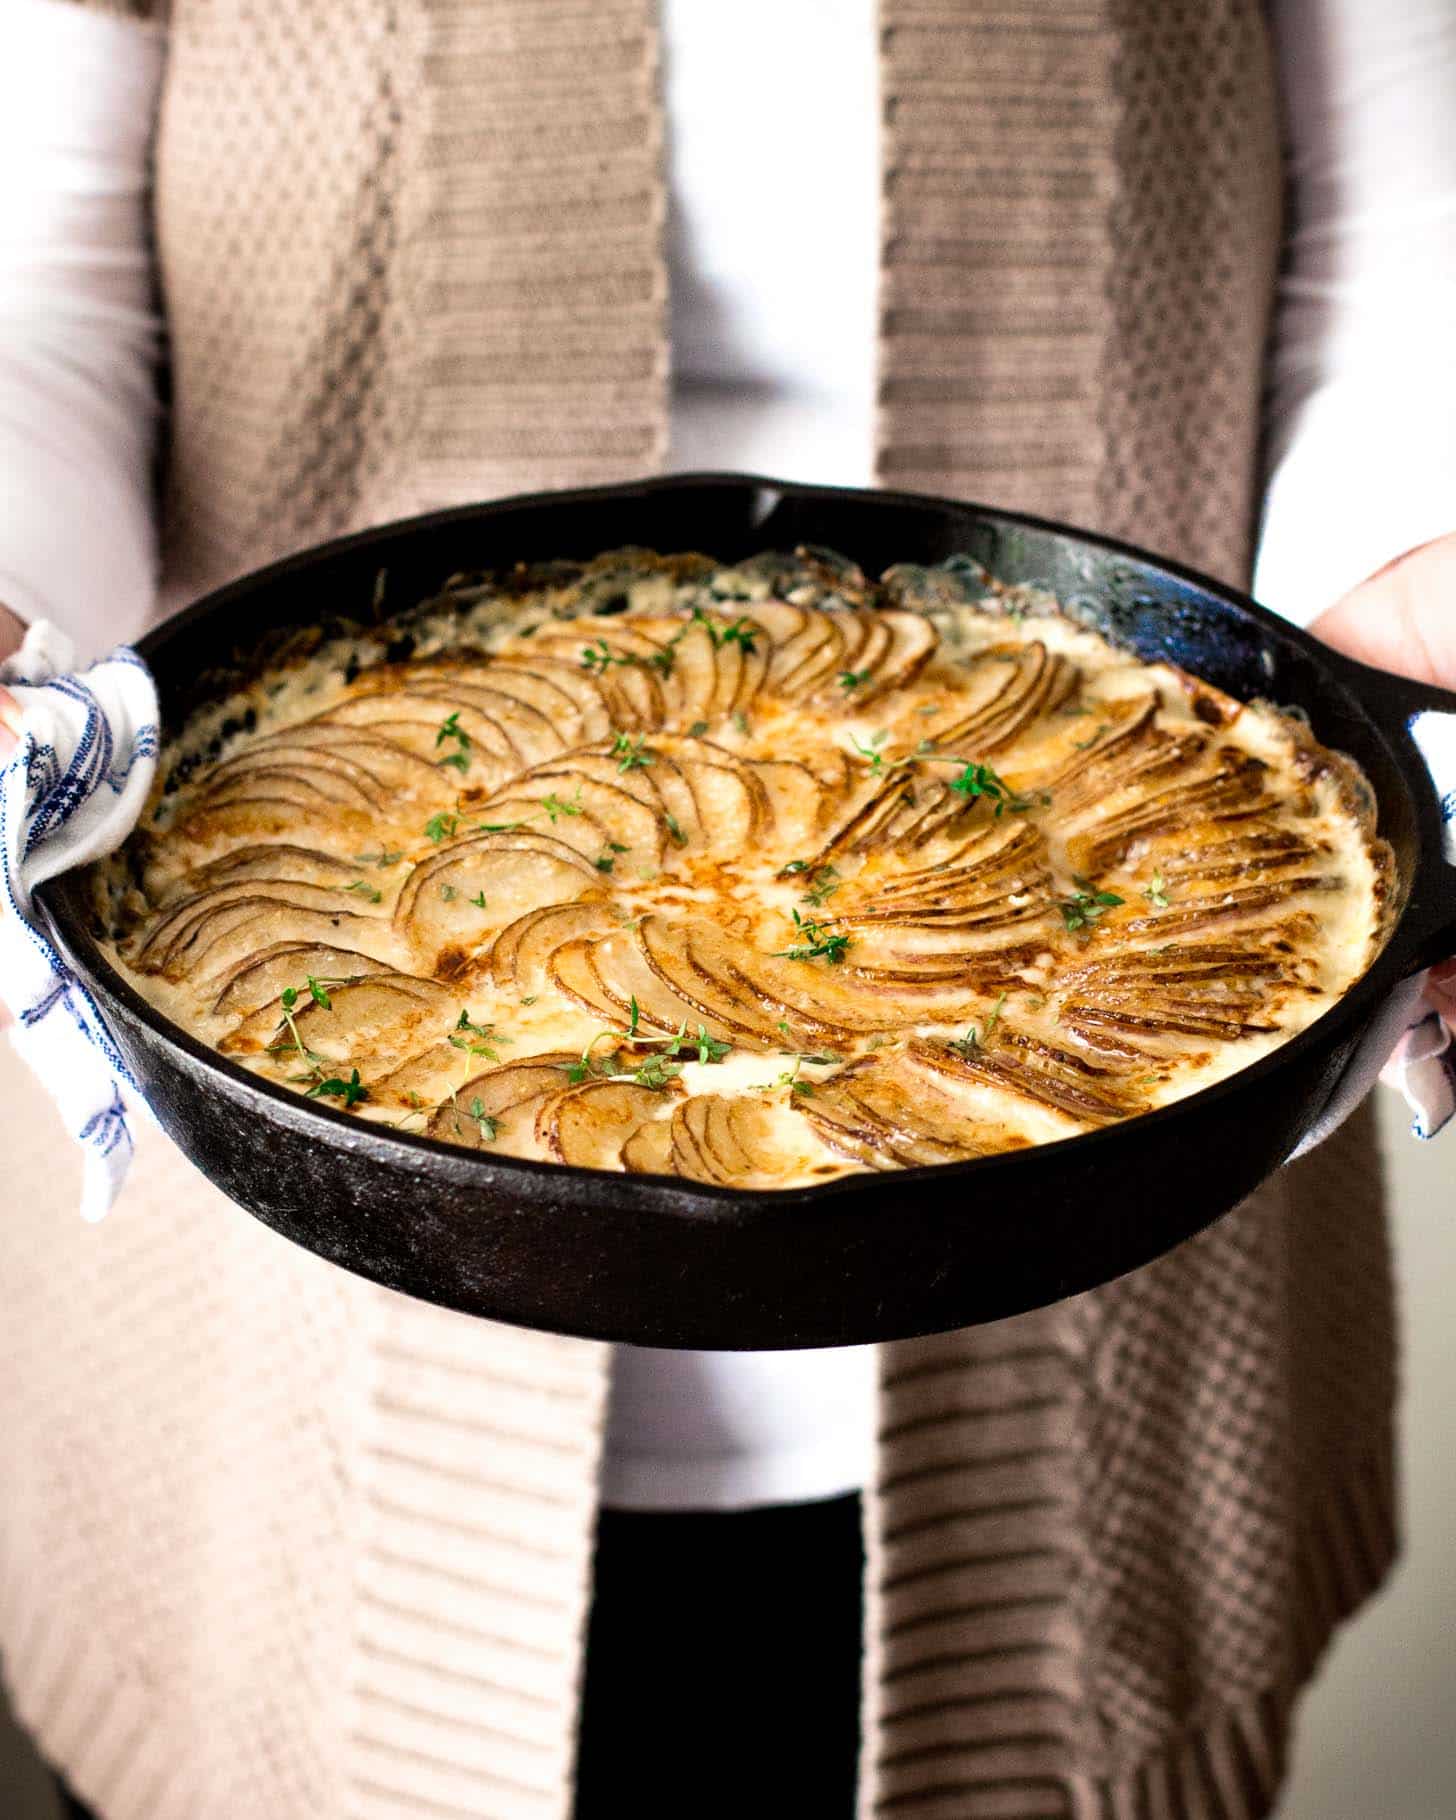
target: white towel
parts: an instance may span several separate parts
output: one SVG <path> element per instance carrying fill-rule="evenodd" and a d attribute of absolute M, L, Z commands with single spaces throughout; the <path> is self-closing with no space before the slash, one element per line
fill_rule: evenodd
<path fill-rule="evenodd" d="M 0 679 L 22 707 L 18 746 L 0 773 L 0 994 L 16 1017 L 12 1040 L 56 1101 L 68 1128 L 84 1149 L 83 1218 L 101 1219 L 125 1178 L 133 1150 L 128 1113 L 142 1104 L 129 1071 L 89 991 L 66 967 L 34 911 L 32 893 L 42 880 L 111 851 L 124 841 L 141 814 L 155 771 L 159 744 L 157 695 L 151 676 L 135 653 L 123 646 L 79 675 L 68 673 L 74 656 L 69 639 L 43 620 L 31 626 L 18 653 L 0 667 Z"/>

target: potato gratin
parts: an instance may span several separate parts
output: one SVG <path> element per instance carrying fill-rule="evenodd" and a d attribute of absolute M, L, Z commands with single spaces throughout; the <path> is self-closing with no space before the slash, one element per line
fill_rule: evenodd
<path fill-rule="evenodd" d="M 601 1169 L 664 1173 L 750 1190 L 797 1186 L 852 1170 L 954 1162 L 1073 1135 L 1160 1106 L 1248 1063 L 1308 1024 L 1365 970 L 1383 935 L 1391 869 L 1362 776 L 1294 719 L 1118 650 L 1041 595 L 1000 589 L 969 561 L 891 570 L 876 584 L 825 551 L 732 566 L 632 552 L 455 581 L 400 631 L 314 641 L 184 730 L 164 754 L 150 821 L 98 878 L 112 956 L 140 992 L 171 1019 L 257 1074 L 353 1114 L 468 1147 Z"/>

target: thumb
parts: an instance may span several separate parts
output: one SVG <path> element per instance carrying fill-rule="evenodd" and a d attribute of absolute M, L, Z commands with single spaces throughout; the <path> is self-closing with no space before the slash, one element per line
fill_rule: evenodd
<path fill-rule="evenodd" d="M 20 705 L 9 691 L 0 685 L 0 764 L 7 760 L 18 742 L 20 735 L 22 711 Z"/>

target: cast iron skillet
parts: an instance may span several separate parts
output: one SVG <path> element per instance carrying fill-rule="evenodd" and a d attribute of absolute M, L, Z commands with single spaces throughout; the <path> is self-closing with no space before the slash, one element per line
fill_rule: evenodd
<path fill-rule="evenodd" d="M 428 515 L 303 552 L 221 589 L 153 631 L 139 645 L 160 686 L 164 724 L 174 726 L 266 632 L 366 612 L 383 568 L 389 606 L 413 606 L 452 573 L 634 545 L 734 559 L 809 542 L 843 551 L 874 575 L 890 564 L 969 553 L 1005 582 L 1044 584 L 1088 622 L 1149 659 L 1171 659 L 1234 695 L 1303 708 L 1322 742 L 1354 755 L 1373 784 L 1399 869 L 1400 916 L 1384 953 L 1338 1005 L 1280 1050 L 1213 1087 L 1156 1113 L 1062 1142 L 958 1165 L 854 1176 L 793 1192 L 752 1194 L 673 1179 L 600 1173 L 472 1152 L 368 1124 L 261 1080 L 175 1029 L 121 980 L 93 941 L 76 875 L 54 879 L 39 894 L 59 947 L 93 992 L 162 1125 L 214 1184 L 286 1237 L 367 1278 L 456 1309 L 521 1325 L 658 1346 L 754 1349 L 870 1342 L 992 1320 L 1099 1285 L 1164 1253 L 1234 1206 L 1291 1154 L 1339 1089 L 1375 1016 L 1414 971 L 1456 948 L 1456 879 L 1442 856 L 1443 805 L 1410 731 L 1419 714 L 1456 715 L 1456 697 L 1350 663 L 1215 583 L 1125 546 L 1030 518 L 926 497 L 811 487 L 714 474 L 515 499 Z"/>

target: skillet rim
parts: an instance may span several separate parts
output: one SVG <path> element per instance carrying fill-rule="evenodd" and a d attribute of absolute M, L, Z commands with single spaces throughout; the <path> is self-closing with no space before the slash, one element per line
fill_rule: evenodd
<path fill-rule="evenodd" d="M 997 1184 L 1005 1169 L 1105 1161 L 1155 1126 L 1160 1134 L 1179 1121 L 1211 1120 L 1225 1102 L 1234 1102 L 1318 1049 L 1368 1025 L 1380 1002 L 1456 934 L 1456 903 L 1431 910 L 1421 887 L 1456 879 L 1442 852 L 1440 800 L 1407 727 L 1412 715 L 1427 710 L 1456 713 L 1456 694 L 1371 668 L 1339 653 L 1219 580 L 1132 544 L 1039 516 L 968 501 L 891 489 L 824 486 L 712 469 L 566 490 L 546 490 L 437 510 L 371 527 L 295 551 L 212 590 L 151 628 L 134 646 L 147 662 L 186 632 L 221 616 L 237 601 L 330 560 L 420 534 L 531 509 L 556 511 L 668 493 L 741 492 L 794 501 L 869 501 L 940 517 L 962 515 L 1045 533 L 1129 562 L 1204 595 L 1236 623 L 1251 622 L 1310 661 L 1321 681 L 1330 680 L 1385 751 L 1404 788 L 1415 834 L 1415 862 L 1385 944 L 1368 969 L 1315 1021 L 1269 1053 L 1195 1093 L 1135 1117 L 1033 1147 L 964 1161 L 850 1175 L 783 1189 L 742 1190 L 675 1176 L 623 1173 L 480 1152 L 364 1120 L 304 1098 L 251 1072 L 202 1042 L 151 1005 L 110 963 L 89 927 L 81 867 L 57 875 L 35 888 L 58 948 L 86 984 L 95 986 L 235 1101 L 252 1102 L 307 1132 L 318 1119 L 332 1146 L 394 1166 L 425 1165 L 427 1173 L 464 1189 L 490 1190 L 513 1180 L 523 1200 L 598 1195 L 607 1181 L 630 1189 L 655 1210 L 710 1224 L 775 1218 L 791 1208 L 827 1209 L 834 1201 L 854 1201 L 886 1183 Z M 1306 1130 L 1315 1123 L 1327 1100 L 1310 1107 Z M 771 515 L 760 500 L 756 524 Z"/>

